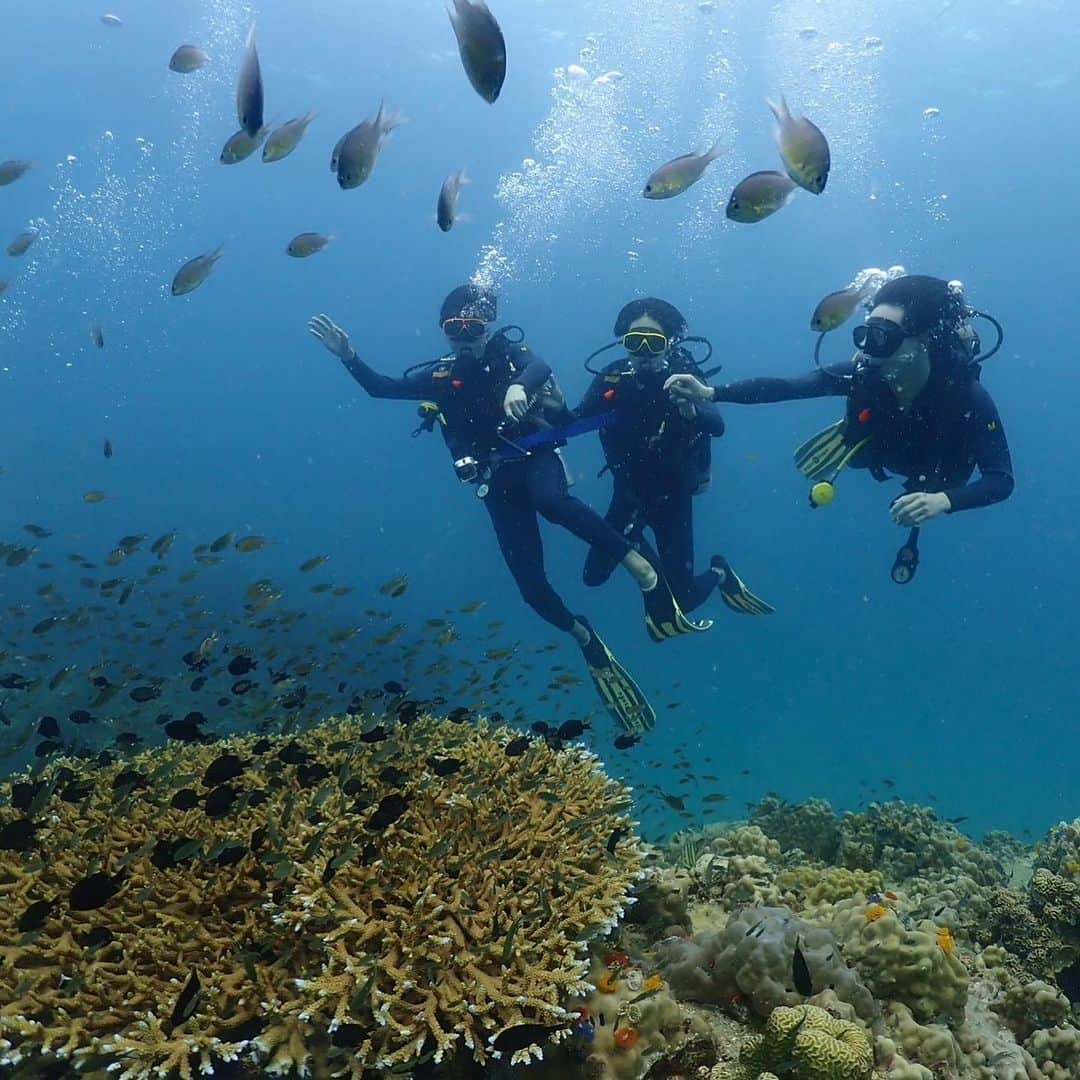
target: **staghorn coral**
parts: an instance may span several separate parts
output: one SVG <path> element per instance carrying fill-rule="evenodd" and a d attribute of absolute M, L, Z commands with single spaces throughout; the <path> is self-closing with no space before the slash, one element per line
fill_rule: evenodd
<path fill-rule="evenodd" d="M 478 1062 L 502 1055 L 519 1061 L 571 1027 L 562 1000 L 588 989 L 585 941 L 615 924 L 642 863 L 627 815 L 628 796 L 583 749 L 556 750 L 536 741 L 519 757 L 504 752 L 513 732 L 481 723 L 474 728 L 426 718 L 382 732 L 378 743 L 363 741 L 360 718 L 327 721 L 294 739 L 238 737 L 209 746 L 172 745 L 90 772 L 79 762 L 52 761 L 39 775 L 0 786 L 0 829 L 6 842 L 0 853 L 0 959 L 11 976 L 0 981 L 0 1064 L 16 1065 L 33 1057 L 109 1069 L 123 1080 L 190 1074 L 233 1059 L 282 1075 L 296 1071 L 358 1078 L 468 1047 Z"/>
<path fill-rule="evenodd" d="M 711 1069 L 710 1080 L 763 1080 L 767 1077 L 782 1077 L 786 1080 L 867 1080 L 872 1075 L 874 1060 L 872 1044 L 866 1032 L 856 1024 L 835 1019 L 822 1009 L 809 1005 L 779 1007 L 773 1011 L 762 1034 L 752 1037 L 743 1047 L 738 1065 L 720 1065 Z"/>

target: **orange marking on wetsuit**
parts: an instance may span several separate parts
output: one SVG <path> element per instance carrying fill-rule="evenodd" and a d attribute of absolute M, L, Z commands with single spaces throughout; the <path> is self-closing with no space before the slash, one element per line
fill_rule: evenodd
<path fill-rule="evenodd" d="M 858 413 L 858 421 L 863 424 L 868 423 L 871 418 L 871 412 L 869 408 L 865 408 Z"/>

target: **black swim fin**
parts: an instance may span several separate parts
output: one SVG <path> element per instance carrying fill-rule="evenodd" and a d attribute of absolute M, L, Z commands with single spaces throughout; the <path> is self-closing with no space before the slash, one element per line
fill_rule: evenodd
<path fill-rule="evenodd" d="M 750 591 L 738 576 L 724 557 L 716 554 L 710 561 L 710 567 L 723 573 L 718 586 L 722 600 L 729 608 L 737 613 L 752 615 L 765 615 L 774 613 L 775 609 Z"/>
<path fill-rule="evenodd" d="M 590 631 L 590 640 L 581 648 L 588 667 L 589 673 L 601 699 L 611 715 L 628 732 L 640 733 L 653 729 L 656 719 L 655 711 L 636 682 L 617 660 L 584 616 L 576 616 L 577 621 Z"/>
<path fill-rule="evenodd" d="M 690 619 L 684 614 L 662 574 L 658 574 L 657 583 L 652 589 L 642 594 L 645 608 L 645 621 L 647 632 L 653 641 L 659 643 L 679 635 L 707 631 L 713 625 L 712 620 L 695 621 Z"/>

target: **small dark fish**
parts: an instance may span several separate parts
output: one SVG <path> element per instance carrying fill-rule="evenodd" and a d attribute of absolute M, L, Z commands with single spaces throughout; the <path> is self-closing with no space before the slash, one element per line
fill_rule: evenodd
<path fill-rule="evenodd" d="M 614 748 L 620 750 L 627 750 L 638 744 L 641 740 L 641 736 L 637 734 L 620 734 L 614 741 Z"/>
<path fill-rule="evenodd" d="M 450 776 L 460 770 L 462 763 L 459 759 L 453 758 L 442 758 L 428 757 L 427 763 L 435 774 L 440 777 Z"/>
<path fill-rule="evenodd" d="M 499 97 L 506 76 L 506 45 L 501 29 L 483 0 L 452 0 L 453 6 L 448 12 L 457 41 L 461 60 L 470 83 L 478 94 L 489 103 L 494 103 Z"/>
<path fill-rule="evenodd" d="M 309 762 L 309 756 L 296 741 L 291 741 L 287 745 L 280 750 L 277 756 L 279 760 L 286 764 L 300 765 Z"/>
<path fill-rule="evenodd" d="M 615 854 L 618 843 L 629 833 L 629 829 L 625 827 L 616 827 L 609 836 L 605 846 L 607 852 L 611 855 Z"/>
<path fill-rule="evenodd" d="M 794 951 L 792 973 L 795 988 L 800 995 L 807 997 L 813 995 L 813 983 L 809 969 L 801 949 L 801 942 L 797 939 Z"/>
<path fill-rule="evenodd" d="M 251 690 L 255 688 L 256 684 L 251 679 L 239 679 L 231 685 L 231 692 L 235 695 L 242 695 L 247 693 Z"/>
<path fill-rule="evenodd" d="M 0 828 L 0 850 L 27 852 L 33 844 L 37 826 L 28 818 L 20 818 L 12 821 Z"/>
<path fill-rule="evenodd" d="M 514 757 L 523 755 L 530 746 L 530 739 L 526 736 L 519 736 L 505 745 L 505 752 L 508 757 Z"/>
<path fill-rule="evenodd" d="M 389 680 L 383 684 L 383 688 L 386 693 L 394 695 L 405 694 L 405 687 L 399 682 L 393 680 Z"/>
<path fill-rule="evenodd" d="M 183 811 L 189 810 L 195 807 L 199 801 L 199 796 L 193 789 L 185 788 L 177 791 L 172 798 L 170 804 L 173 808 Z"/>
<path fill-rule="evenodd" d="M 338 1026 L 331 1036 L 331 1044 L 336 1047 L 351 1048 L 359 1046 L 367 1036 L 369 1030 L 366 1026 L 350 1023 L 345 1023 Z"/>
<path fill-rule="evenodd" d="M 457 210 L 457 205 L 461 187 L 470 182 L 463 167 L 458 173 L 448 175 L 444 181 L 438 197 L 436 218 L 439 229 L 444 232 L 450 231 L 458 217 Z"/>
<path fill-rule="evenodd" d="M 386 766 L 379 774 L 379 779 L 383 782 L 394 787 L 402 787 L 408 780 L 408 774 L 402 770 L 394 766 Z"/>
<path fill-rule="evenodd" d="M 57 718 L 47 715 L 41 717 L 38 722 L 37 729 L 37 735 L 45 738 L 58 739 L 62 738 Z"/>
<path fill-rule="evenodd" d="M 563 740 L 567 740 L 577 738 L 583 735 L 588 725 L 579 720 L 569 720 L 560 725 L 555 734 L 556 738 Z"/>
<path fill-rule="evenodd" d="M 198 728 L 204 721 L 200 714 L 198 720 L 192 720 L 189 715 L 181 720 L 174 720 L 165 724 L 164 730 L 167 737 L 182 742 L 195 742 L 202 741 L 206 736 Z"/>
<path fill-rule="evenodd" d="M 244 762 L 237 756 L 230 753 L 221 755 L 208 766 L 204 774 L 203 783 L 205 787 L 215 787 L 243 774 L 246 767 Z"/>
<path fill-rule="evenodd" d="M 229 785 L 223 785 L 214 788 L 207 796 L 204 805 L 204 811 L 209 818 L 220 818 L 229 812 L 233 806 L 239 794 L 235 788 Z"/>
<path fill-rule="evenodd" d="M 21 690 L 30 688 L 32 682 L 23 676 L 17 673 L 8 673 L 0 677 L 0 688 L 15 690 Z"/>
<path fill-rule="evenodd" d="M 105 438 L 103 448 L 103 454 L 106 459 L 112 458 L 113 454 L 113 446 L 110 439 Z"/>
<path fill-rule="evenodd" d="M 249 657 L 244 655 L 238 655 L 231 660 L 228 666 L 228 673 L 234 676 L 242 676 L 253 670 L 257 667 L 257 663 Z"/>
<path fill-rule="evenodd" d="M 489 1041 L 493 1048 L 500 1053 L 515 1053 L 532 1045 L 541 1045 L 547 1041 L 553 1030 L 543 1025 L 530 1023 L 518 1025 L 505 1029 Z"/>
<path fill-rule="evenodd" d="M 33 783 L 21 782 L 16 782 L 12 785 L 11 806 L 18 810 L 27 810 L 37 796 L 46 786 L 44 781 L 38 781 Z"/>
<path fill-rule="evenodd" d="M 946 819 L 948 823 L 955 824 L 959 824 L 968 821 L 969 817 L 966 815 L 962 815 L 960 816 L 954 817 Z"/>
<path fill-rule="evenodd" d="M 24 933 L 42 929 L 55 905 L 54 901 L 41 900 L 30 905 L 18 919 L 16 925 L 18 930 Z"/>
<path fill-rule="evenodd" d="M 535 733 L 544 736 L 552 732 L 552 730 L 546 722 L 542 721 L 536 721 L 531 726 L 531 730 Z"/>
<path fill-rule="evenodd" d="M 685 797 L 673 796 L 660 792 L 662 800 L 672 809 L 680 812 L 686 810 Z"/>
<path fill-rule="evenodd" d="M 129 696 L 132 700 L 138 703 L 146 703 L 160 696 L 161 692 L 159 688 L 147 686 L 139 686 L 130 691 Z"/>
<path fill-rule="evenodd" d="M 237 86 L 237 113 L 240 126 L 252 139 L 259 133 L 263 126 L 264 94 L 259 61 L 255 40 L 255 25 L 250 28 L 246 43 L 244 60 Z"/>
<path fill-rule="evenodd" d="M 453 708 L 447 715 L 447 719 L 451 722 L 460 724 L 466 722 L 471 719 L 473 715 L 472 710 L 464 706 Z"/>
<path fill-rule="evenodd" d="M 367 731 L 363 732 L 359 735 L 359 741 L 368 744 L 373 744 L 388 739 L 390 734 L 386 727 L 380 725 Z"/>
<path fill-rule="evenodd" d="M 77 942 L 85 948 L 90 949 L 97 949 L 109 944 L 114 940 L 114 935 L 107 927 L 96 927 L 76 938 Z"/>
<path fill-rule="evenodd" d="M 207 680 L 205 676 L 198 676 L 190 683 L 190 690 L 193 692 L 199 692 L 205 685 Z"/>
<path fill-rule="evenodd" d="M 170 1030 L 186 1022 L 195 1012 L 200 1002 L 202 988 L 196 971 L 192 970 L 191 974 L 183 988 L 170 1017 L 169 1026 Z"/>
<path fill-rule="evenodd" d="M 381 831 L 397 821 L 405 812 L 408 806 L 407 798 L 396 792 L 384 797 L 380 802 L 375 812 L 367 822 L 366 827 L 369 831 Z"/>
<path fill-rule="evenodd" d="M 102 872 L 97 872 L 79 881 L 71 890 L 69 902 L 71 909 L 77 911 L 87 911 L 100 908 L 119 892 L 119 881 Z"/>

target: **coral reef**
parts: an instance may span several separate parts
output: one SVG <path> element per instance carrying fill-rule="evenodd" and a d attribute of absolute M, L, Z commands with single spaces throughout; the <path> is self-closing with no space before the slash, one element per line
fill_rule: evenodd
<path fill-rule="evenodd" d="M 764 1080 L 768 1077 L 782 1077 L 786 1080 L 868 1080 L 872 1073 L 874 1061 L 872 1044 L 865 1031 L 856 1024 L 834 1018 L 822 1009 L 807 1004 L 791 1008 L 779 1007 L 773 1011 L 761 1034 L 751 1037 L 743 1047 L 738 1065 L 718 1065 L 710 1071 L 710 1080 Z"/>
<path fill-rule="evenodd" d="M 812 859 L 828 863 L 836 859 L 841 839 L 838 817 L 828 802 L 820 799 L 813 799 L 797 804 L 788 803 L 773 793 L 769 793 L 752 809 L 749 820 L 751 825 L 759 827 L 767 836 L 777 841 L 783 851 L 799 850 Z"/>
<path fill-rule="evenodd" d="M 954 1025 L 962 1022 L 967 995 L 968 977 L 966 968 L 955 953 L 955 940 L 949 929 L 924 921 L 912 928 L 906 927 L 893 909 L 881 910 L 882 905 L 866 903 L 865 898 L 858 897 L 835 905 L 832 927 L 846 960 L 854 966 L 875 997 L 906 1004 L 920 1022 L 943 1020 Z"/>
<path fill-rule="evenodd" d="M 745 1001 L 753 1012 L 764 1018 L 780 1005 L 791 1006 L 800 1004 L 816 993 L 831 990 L 839 1000 L 851 1005 L 859 1016 L 870 1017 L 877 1011 L 870 993 L 845 962 L 831 931 L 804 921 L 784 907 L 747 906 L 732 917 L 723 931 L 700 934 L 691 939 L 672 938 L 660 943 L 656 951 L 662 969 L 677 998 L 715 1004 L 731 1003 L 733 999 Z M 795 983 L 796 950 L 801 957 L 810 983 L 803 993 Z"/>
<path fill-rule="evenodd" d="M 91 770 L 85 762 L 59 760 L 0 787 L 0 959 L 9 975 L 0 982 L 0 1064 L 15 1065 L 37 1056 L 87 1069 L 106 1067 L 120 1080 L 191 1075 L 237 1059 L 274 1074 L 303 1073 L 360 1077 L 446 1057 L 460 1049 L 476 1060 L 526 1060 L 570 1032 L 574 1019 L 562 1003 L 590 990 L 586 942 L 616 925 L 643 864 L 625 789 L 607 778 L 592 755 L 578 748 L 556 750 L 504 728 L 420 718 L 406 727 L 352 717 L 328 722 L 293 738 L 236 737 L 209 745 L 174 744 Z"/>

